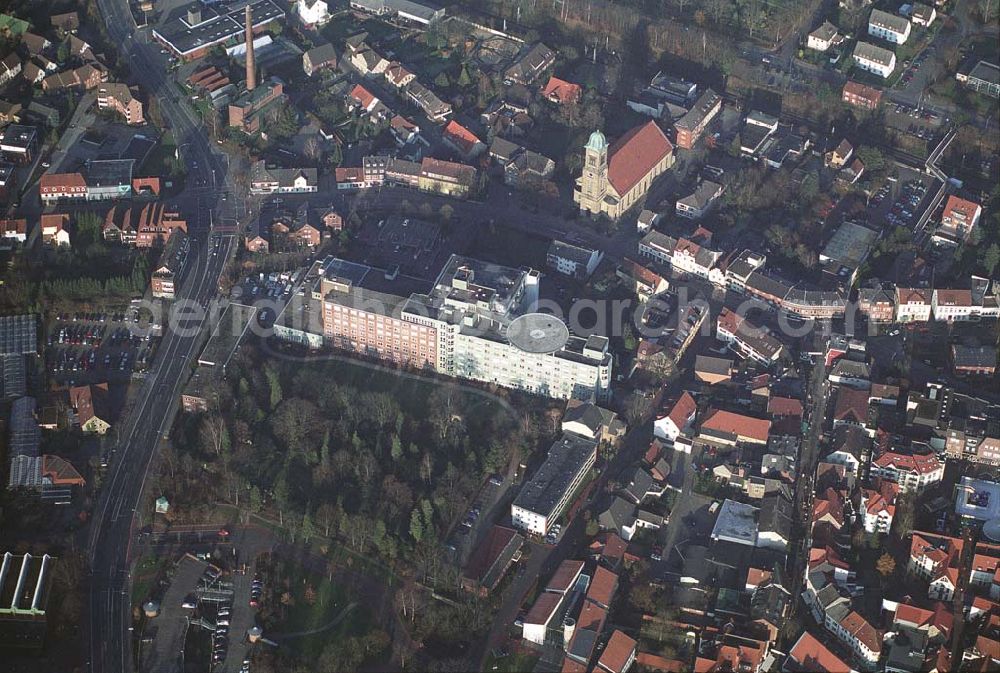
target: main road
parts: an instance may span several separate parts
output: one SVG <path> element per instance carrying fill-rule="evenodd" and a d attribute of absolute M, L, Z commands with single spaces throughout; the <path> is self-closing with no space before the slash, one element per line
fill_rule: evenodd
<path fill-rule="evenodd" d="M 93 517 L 88 548 L 90 566 L 88 636 L 89 668 L 92 673 L 125 673 L 135 670 L 131 633 L 131 589 L 129 552 L 133 521 L 157 444 L 168 430 L 205 321 L 201 315 L 173 324 L 164 316 L 162 341 L 155 361 L 134 400 L 129 413 L 119 422 L 107 472 Z M 159 48 L 137 29 L 126 0 L 97 0 L 111 44 L 117 45 L 120 60 L 130 66 L 132 80 L 142 86 L 151 98 L 155 97 L 165 122 L 169 126 L 188 169 L 186 188 L 177 201 L 189 224 L 191 248 L 181 281 L 178 301 L 201 307 L 208 306 L 218 291 L 219 281 L 236 241 L 234 224 L 242 219 L 243 199 L 235 193 L 228 171 L 228 158 L 214 149 L 206 131 L 179 88 L 167 77 L 167 63 Z"/>

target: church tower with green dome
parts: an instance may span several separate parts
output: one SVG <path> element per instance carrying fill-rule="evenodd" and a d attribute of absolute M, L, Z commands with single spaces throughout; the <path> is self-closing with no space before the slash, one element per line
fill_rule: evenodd
<path fill-rule="evenodd" d="M 599 130 L 594 130 L 585 146 L 585 152 L 582 176 L 578 179 L 575 194 L 576 199 L 581 209 L 596 214 L 601 212 L 601 202 L 605 196 L 607 187 L 608 153 L 608 143 L 603 133 Z"/>

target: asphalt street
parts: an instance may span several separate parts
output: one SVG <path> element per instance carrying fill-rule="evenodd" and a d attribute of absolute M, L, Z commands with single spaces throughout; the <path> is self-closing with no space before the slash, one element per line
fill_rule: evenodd
<path fill-rule="evenodd" d="M 87 623 L 90 654 L 89 671 L 117 673 L 135 670 L 131 633 L 131 586 L 129 554 L 134 514 L 139 503 L 151 461 L 161 438 L 168 432 L 191 361 L 201 341 L 200 330 L 203 318 L 182 323 L 183 333 L 164 323 L 164 335 L 159 354 L 135 399 L 129 415 L 120 422 L 102 492 L 94 516 L 88 548 L 91 572 Z M 233 224 L 241 219 L 241 199 L 223 197 L 234 192 L 227 171 L 228 159 L 214 151 L 204 127 L 178 89 L 167 78 L 166 60 L 145 33 L 138 33 L 126 0 L 97 0 L 111 41 L 120 46 L 120 53 L 131 68 L 131 79 L 158 100 L 165 122 L 169 125 L 188 165 L 187 189 L 176 201 L 188 219 L 192 245 L 186 273 L 178 297 L 207 305 L 217 292 L 219 279 L 236 244 Z M 222 226 L 228 233 L 213 235 L 213 229 Z"/>

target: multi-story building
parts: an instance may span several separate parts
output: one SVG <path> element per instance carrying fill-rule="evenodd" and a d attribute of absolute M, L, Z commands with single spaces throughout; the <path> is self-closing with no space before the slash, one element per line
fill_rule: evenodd
<path fill-rule="evenodd" d="M 938 459 L 934 453 L 922 454 L 902 453 L 895 450 L 890 450 L 883 453 L 871 463 L 870 475 L 882 478 L 899 485 L 901 492 L 919 492 L 941 481 L 944 473 L 944 463 Z"/>
<path fill-rule="evenodd" d="M 1000 65 L 981 60 L 967 73 L 957 72 L 955 76 L 958 81 L 964 83 L 967 88 L 994 98 L 1000 98 Z"/>
<path fill-rule="evenodd" d="M 932 290 L 920 288 L 897 288 L 896 295 L 896 322 L 925 322 L 931 320 L 932 302 Z"/>
<path fill-rule="evenodd" d="M 722 97 L 709 88 L 699 97 L 692 108 L 675 123 L 677 146 L 683 149 L 692 149 L 695 144 L 712 120 L 722 111 Z"/>
<path fill-rule="evenodd" d="M 949 601 L 957 587 L 959 570 L 962 562 L 961 558 L 965 542 L 962 538 L 916 531 L 911 535 L 911 547 L 907 567 L 908 571 L 929 583 L 929 595 L 936 600 Z"/>
<path fill-rule="evenodd" d="M 677 215 L 691 219 L 701 219 L 710 209 L 715 202 L 722 194 L 725 186 L 711 181 L 704 180 L 699 182 L 694 192 L 676 201 L 675 208 Z"/>
<path fill-rule="evenodd" d="M 231 3 L 190 3 L 186 10 L 171 15 L 152 29 L 153 37 L 173 54 L 185 62 L 205 57 L 216 46 L 223 45 L 245 34 L 245 3 L 235 2 Z M 250 0 L 252 32 L 259 34 L 273 21 L 284 17 L 284 11 L 271 0 Z"/>
<path fill-rule="evenodd" d="M 100 109 L 110 109 L 122 116 L 128 125 L 140 125 L 145 123 L 143 115 L 143 105 L 133 94 L 127 85 L 120 83 L 105 83 L 98 88 L 97 102 Z"/>
<path fill-rule="evenodd" d="M 428 294 L 414 294 L 407 298 L 370 291 L 347 279 L 326 277 L 321 283 L 325 340 L 336 347 L 411 366 L 430 368 L 440 373 L 560 399 L 606 400 L 610 391 L 612 361 L 607 338 L 595 335 L 585 338 L 571 335 L 565 323 L 556 316 L 531 312 L 537 301 L 539 273 L 531 270 L 518 270 L 452 255 Z"/>
<path fill-rule="evenodd" d="M 597 441 L 573 434 L 566 434 L 551 446 L 545 461 L 529 481 L 524 484 L 511 506 L 511 514 L 513 526 L 540 535 L 546 535 L 570 503 L 570 499 L 582 484 L 596 461 Z"/>
<path fill-rule="evenodd" d="M 842 97 L 842 101 L 850 105 L 864 109 L 870 110 L 874 110 L 878 107 L 883 93 L 878 89 L 850 80 L 843 86 Z"/>
<path fill-rule="evenodd" d="M 837 27 L 828 21 L 824 21 L 821 25 L 808 35 L 807 40 L 807 48 L 823 52 L 827 51 L 830 47 L 843 41 L 843 36 L 840 35 Z"/>
<path fill-rule="evenodd" d="M 6 160 L 19 164 L 30 163 L 38 146 L 38 136 L 36 127 L 11 124 L 5 128 L 0 136 L 0 152 Z"/>
<path fill-rule="evenodd" d="M 318 189 L 318 181 L 317 168 L 267 168 L 265 161 L 261 159 L 253 163 L 250 174 L 250 193 L 256 195 L 279 193 L 315 193 Z"/>
<path fill-rule="evenodd" d="M 982 207 L 976 203 L 953 195 L 949 195 L 942 213 L 940 225 L 932 238 L 933 242 L 942 245 L 958 245 L 968 241 L 972 233 L 978 225 L 982 212 Z"/>
<path fill-rule="evenodd" d="M 911 28 L 910 22 L 907 18 L 899 16 L 877 9 L 872 9 L 868 24 L 868 34 L 885 40 L 894 44 L 902 44 L 906 42 L 910 34 Z"/>
<path fill-rule="evenodd" d="M 851 610 L 846 616 L 834 625 L 832 632 L 844 643 L 849 647 L 856 657 L 865 662 L 867 666 L 875 666 L 881 657 L 882 645 L 882 638 L 880 633 L 863 617 L 857 611 Z"/>
<path fill-rule="evenodd" d="M 869 322 L 878 323 L 885 323 L 892 322 L 895 318 L 895 294 L 891 289 L 880 287 L 875 288 L 863 288 L 859 290 L 858 299 L 858 310 L 866 317 Z"/>
<path fill-rule="evenodd" d="M 731 349 L 742 357 L 752 360 L 766 366 L 771 366 L 779 360 L 783 352 L 783 345 L 762 326 L 755 326 L 744 317 L 724 307 L 721 311 L 716 322 L 716 338 L 720 341 L 729 344 Z"/>
<path fill-rule="evenodd" d="M 859 41 L 856 45 L 853 55 L 856 65 L 862 69 L 885 78 L 889 77 L 895 69 L 896 59 L 894 52 L 868 43 Z"/>
<path fill-rule="evenodd" d="M 284 100 L 283 85 L 278 79 L 271 79 L 241 93 L 228 107 L 228 127 L 237 128 L 251 135 L 260 131 L 266 111 Z"/>
<path fill-rule="evenodd" d="M 656 178 L 672 166 L 674 161 L 673 146 L 654 120 L 629 131 L 613 145 L 609 146 L 605 137 L 599 130 L 592 133 L 584 149 L 584 164 L 582 176 L 577 179 L 574 191 L 574 200 L 582 211 L 593 215 L 604 214 L 612 219 L 618 219 L 643 198 Z"/>
<path fill-rule="evenodd" d="M 151 288 L 152 296 L 157 298 L 174 299 L 176 295 L 176 285 L 177 277 L 185 262 L 189 248 L 188 238 L 185 231 L 177 229 L 170 236 L 161 254 L 160 259 L 151 277 Z"/>
<path fill-rule="evenodd" d="M 979 316 L 978 307 L 973 304 L 971 290 L 945 289 L 935 289 L 932 293 L 932 309 L 934 320 L 948 322 L 967 321 Z"/>
<path fill-rule="evenodd" d="M 438 365 L 438 331 L 435 326 L 408 320 L 401 315 L 401 310 L 407 299 L 400 297 L 354 287 L 352 281 L 344 278 L 323 278 L 320 286 L 323 299 L 323 335 L 326 342 L 336 348 L 391 362 L 397 365 L 436 370 Z"/>
<path fill-rule="evenodd" d="M 549 268 L 553 269 L 559 273 L 581 279 L 585 279 L 592 275 L 603 257 L 603 253 L 598 250 L 586 248 L 561 241 L 555 239 L 550 245 L 546 255 L 546 263 Z"/>

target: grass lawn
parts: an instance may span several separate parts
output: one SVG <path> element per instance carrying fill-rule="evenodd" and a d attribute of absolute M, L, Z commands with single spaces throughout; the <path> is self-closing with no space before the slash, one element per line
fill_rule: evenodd
<path fill-rule="evenodd" d="M 320 629 L 336 620 L 352 601 L 347 587 L 335 581 L 331 582 L 326 576 L 295 573 L 291 589 L 292 601 L 283 619 L 269 629 L 278 635 L 283 647 L 287 647 L 303 657 L 314 658 L 319 657 L 327 643 L 334 640 L 364 634 L 372 627 L 373 618 L 368 606 L 357 604 L 338 622 L 333 626 L 313 634 L 289 638 L 280 638 L 280 634 L 289 634 Z M 311 587 L 314 593 L 310 602 L 306 598 L 306 587 Z"/>
<path fill-rule="evenodd" d="M 484 671 L 489 672 L 494 671 L 514 673 L 524 673 L 534 670 L 535 665 L 540 657 L 532 653 L 513 653 L 505 657 L 497 658 L 491 653 L 486 659 Z"/>
<path fill-rule="evenodd" d="M 147 555 L 140 559 L 135 565 L 131 596 L 133 605 L 146 601 L 155 585 L 156 580 L 162 561 L 153 555 Z"/>

